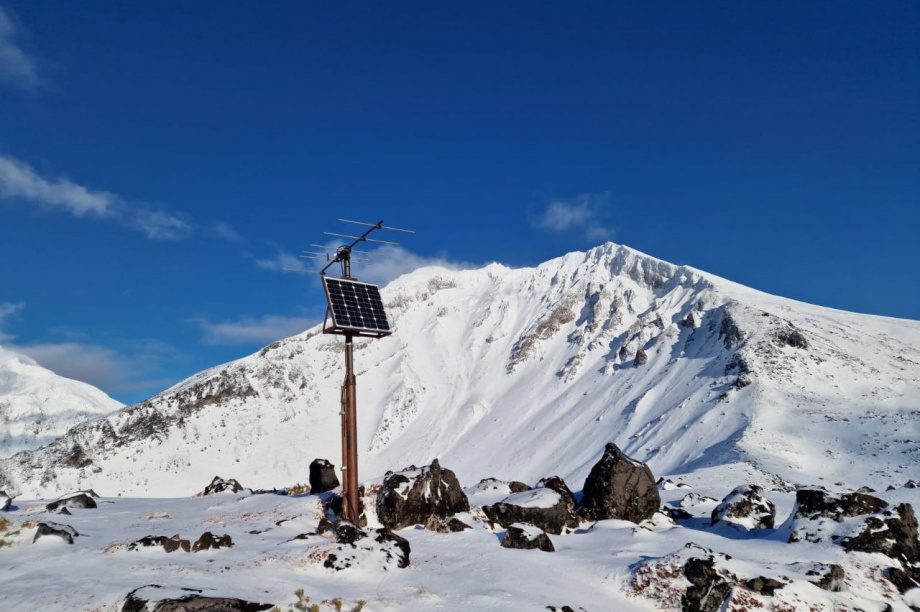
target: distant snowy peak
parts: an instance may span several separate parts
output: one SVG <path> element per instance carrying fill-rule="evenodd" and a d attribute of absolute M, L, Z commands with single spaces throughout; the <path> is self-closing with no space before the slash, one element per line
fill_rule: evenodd
<path fill-rule="evenodd" d="M 419 269 L 394 281 L 381 291 L 396 333 L 380 340 L 355 339 L 362 480 L 438 458 L 467 485 L 486 477 L 532 482 L 555 473 L 571 483 L 582 482 L 608 442 L 615 442 L 626 454 L 649 464 L 656 475 L 689 473 L 702 468 L 737 464 L 773 487 L 793 483 L 877 487 L 905 481 L 920 461 L 916 427 L 920 380 L 920 323 L 837 311 L 765 294 L 686 266 L 677 266 L 610 242 L 585 252 L 570 253 L 533 268 L 511 269 L 496 263 L 477 270 Z M 267 488 L 306 481 L 307 464 L 318 456 L 338 463 L 342 340 L 322 334 L 319 326 L 270 345 L 248 357 L 200 373 L 149 400 L 72 429 L 50 446 L 0 463 L 0 486 L 37 496 L 85 488 L 129 495 L 186 495 L 198 491 L 217 474 L 238 479 L 244 486 Z"/>
<path fill-rule="evenodd" d="M 100 417 L 124 406 L 91 385 L 59 376 L 22 354 L 0 347 L 0 457 L 7 457 L 24 450 L 32 450 L 55 440 L 73 426 L 90 419 Z"/>

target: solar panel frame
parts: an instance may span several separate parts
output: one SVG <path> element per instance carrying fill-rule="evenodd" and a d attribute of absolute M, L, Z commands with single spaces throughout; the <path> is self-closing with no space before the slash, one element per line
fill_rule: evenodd
<path fill-rule="evenodd" d="M 367 334 L 377 336 L 385 336 L 393 333 L 393 329 L 389 322 L 377 285 L 348 279 L 335 278 L 323 276 L 323 284 L 327 299 L 327 303 L 334 330 L 348 333 L 354 332 L 358 335 Z"/>

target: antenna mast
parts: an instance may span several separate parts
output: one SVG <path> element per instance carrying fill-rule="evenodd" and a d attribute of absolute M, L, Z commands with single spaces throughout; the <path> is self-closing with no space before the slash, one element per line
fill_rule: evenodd
<path fill-rule="evenodd" d="M 324 231 L 329 236 L 353 239 L 351 243 L 337 247 L 334 254 L 309 253 L 304 259 L 321 259 L 329 261 L 320 271 L 312 272 L 322 276 L 328 302 L 323 329 L 323 334 L 336 334 L 345 336 L 345 378 L 341 387 L 341 411 L 343 510 L 344 518 L 358 525 L 360 515 L 358 469 L 356 377 L 354 373 L 354 337 L 359 336 L 380 338 L 392 334 L 376 285 L 356 282 L 352 275 L 352 253 L 359 253 L 359 258 L 353 261 L 360 264 L 370 261 L 364 257 L 377 254 L 353 250 L 360 242 L 399 246 L 394 242 L 374 239 L 367 237 L 377 230 L 386 230 L 410 233 L 415 231 L 385 226 L 382 220 L 374 224 L 342 219 L 338 220 L 342 222 L 369 227 L 360 237 Z M 341 264 L 341 280 L 334 280 L 326 276 L 326 272 L 336 263 Z M 329 247 L 321 245 L 310 245 L 325 250 Z M 327 325 L 331 315 L 332 325 Z"/>

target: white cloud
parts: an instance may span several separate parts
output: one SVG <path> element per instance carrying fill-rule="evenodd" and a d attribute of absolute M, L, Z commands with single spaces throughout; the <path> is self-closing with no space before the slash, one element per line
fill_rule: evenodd
<path fill-rule="evenodd" d="M 61 376 L 88 383 L 110 393 L 145 391 L 155 392 L 167 387 L 175 381 L 150 377 L 156 374 L 163 362 L 175 360 L 176 352 L 170 345 L 154 340 L 135 341 L 124 343 L 124 351 L 94 343 L 69 340 L 62 342 L 40 342 L 18 343 L 15 336 L 4 331 L 4 320 L 23 310 L 23 303 L 0 303 L 0 340 L 3 344 L 2 349 L 29 357 L 42 366 Z M 83 338 L 88 336 L 80 331 L 60 330 L 67 338 Z"/>
<path fill-rule="evenodd" d="M 581 194 L 572 199 L 564 200 L 555 200 L 549 203 L 535 224 L 538 228 L 558 232 L 577 230 L 582 231 L 588 240 L 606 240 L 612 235 L 612 231 L 603 225 L 602 220 L 610 206 L 610 198 L 608 193 L 603 194 Z"/>
<path fill-rule="evenodd" d="M 25 52 L 17 42 L 18 35 L 16 26 L 10 16 L 0 6 L 0 79 L 31 89 L 40 84 L 36 61 Z"/>
<path fill-rule="evenodd" d="M 353 254 L 352 275 L 362 280 L 384 285 L 402 275 L 423 267 L 436 266 L 454 270 L 480 267 L 473 263 L 454 261 L 443 255 L 430 256 L 420 255 L 399 246 L 383 246 L 373 250 L 359 248 Z M 320 270 L 326 263 L 320 260 L 301 259 L 297 256 L 284 251 L 279 251 L 276 255 L 269 259 L 255 259 L 256 266 L 262 269 L 279 271 L 284 269 L 303 270 Z M 340 269 L 338 263 L 330 269 L 330 274 L 338 275 Z M 330 249 L 339 245 L 329 244 Z"/>
<path fill-rule="evenodd" d="M 228 223 L 224 221 L 218 221 L 212 227 L 212 232 L 218 237 L 231 242 L 238 242 L 242 241 L 241 235 Z"/>
<path fill-rule="evenodd" d="M 298 316 L 264 315 L 260 317 L 243 317 L 235 321 L 213 322 L 206 318 L 199 318 L 191 320 L 202 329 L 203 333 L 202 341 L 206 344 L 216 345 L 257 344 L 263 345 L 284 338 L 298 334 L 315 325 L 319 322 L 316 318 Z"/>
<path fill-rule="evenodd" d="M 190 225 L 176 216 L 165 212 L 145 209 L 135 209 L 131 214 L 130 226 L 144 232 L 148 238 L 159 240 L 177 240 L 185 238 L 191 235 L 192 229 Z"/>
<path fill-rule="evenodd" d="M 0 302 L 0 342 L 4 342 L 8 340 L 12 340 L 14 337 L 4 332 L 4 324 L 6 319 L 22 310 L 24 305 L 20 302 L 16 303 L 8 302 Z"/>
<path fill-rule="evenodd" d="M 112 213 L 117 200 L 116 196 L 106 192 L 90 190 L 67 179 L 50 180 L 41 176 L 28 164 L 7 156 L 0 156 L 0 197 L 23 199 L 45 207 L 62 209 L 76 216 L 93 215 L 105 216 Z"/>
<path fill-rule="evenodd" d="M 117 195 L 105 191 L 93 190 L 64 178 L 48 178 L 41 175 L 30 165 L 12 157 L 0 155 L 0 198 L 25 202 L 47 209 L 63 210 L 77 217 L 93 216 L 113 220 L 127 227 L 143 232 L 148 238 L 156 240 L 176 240 L 186 238 L 192 234 L 192 226 L 178 215 L 162 211 L 130 205 Z"/>

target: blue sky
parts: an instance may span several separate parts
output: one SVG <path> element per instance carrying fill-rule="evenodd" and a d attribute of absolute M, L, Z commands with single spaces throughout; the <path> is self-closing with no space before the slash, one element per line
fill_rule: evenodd
<path fill-rule="evenodd" d="M 0 0 L 0 343 L 23 350 L 58 372 L 94 383 L 124 402 L 137 401 L 203 368 L 245 355 L 316 320 L 324 307 L 317 281 L 277 269 L 342 216 L 415 228 L 394 268 L 375 270 L 380 279 L 426 262 L 531 264 L 611 239 L 672 262 L 691 265 L 772 293 L 843 309 L 920 319 L 920 4 L 913 2 L 524 3 L 74 2 Z"/>

